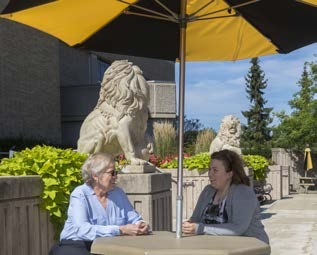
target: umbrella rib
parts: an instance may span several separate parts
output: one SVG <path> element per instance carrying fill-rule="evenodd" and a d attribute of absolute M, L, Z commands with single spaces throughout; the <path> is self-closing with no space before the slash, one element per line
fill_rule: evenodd
<path fill-rule="evenodd" d="M 144 11 L 150 13 L 155 14 L 159 16 L 167 18 L 169 20 L 171 20 L 171 17 L 165 14 L 158 12 L 155 11 L 141 6 L 133 4 L 131 4 L 123 0 L 117 0 L 117 1 L 127 4 L 129 6 L 131 6 Z M 139 15 L 140 16 L 143 14 Z M 153 16 L 156 17 L 158 16 Z"/>
<path fill-rule="evenodd" d="M 139 16 L 155 19 L 167 21 L 169 21 L 173 22 L 178 23 L 178 21 L 171 17 L 167 16 L 166 18 L 164 17 L 157 16 L 146 14 L 134 12 L 129 11 L 125 11 L 124 14 L 131 15 Z"/>
<path fill-rule="evenodd" d="M 153 0 L 158 4 L 173 16 L 175 19 L 176 21 L 178 19 L 178 15 L 171 10 L 166 6 L 158 0 Z"/>
<path fill-rule="evenodd" d="M 208 17 L 204 18 L 198 18 L 191 20 L 188 21 L 190 22 L 205 20 L 209 20 L 216 19 L 224 18 L 233 17 L 237 17 L 241 15 L 238 14 L 234 14 L 230 15 L 225 15 L 213 17 L 209 17 L 208 19 Z"/>
<path fill-rule="evenodd" d="M 200 8 L 191 14 L 189 14 L 189 18 L 193 17 L 195 15 L 199 12 L 206 8 L 206 7 L 215 1 L 216 0 L 212 0 L 210 1 L 206 4 L 204 5 Z"/>
<path fill-rule="evenodd" d="M 227 11 L 231 9 L 239 8 L 245 6 L 256 3 L 257 2 L 262 1 L 260 0 L 253 0 L 249 1 L 245 3 L 240 4 L 232 6 L 215 11 L 211 12 L 198 16 L 196 17 L 199 18 L 204 17 L 206 16 L 215 14 L 220 12 Z"/>

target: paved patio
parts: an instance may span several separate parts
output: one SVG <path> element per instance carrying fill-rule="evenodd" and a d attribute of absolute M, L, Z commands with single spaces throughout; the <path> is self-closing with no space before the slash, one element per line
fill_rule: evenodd
<path fill-rule="evenodd" d="M 263 223 L 270 238 L 271 250 L 271 255 L 317 255 L 317 193 L 311 193 L 307 194 L 292 194 L 287 197 L 267 205 L 262 206 L 262 211 Z"/>

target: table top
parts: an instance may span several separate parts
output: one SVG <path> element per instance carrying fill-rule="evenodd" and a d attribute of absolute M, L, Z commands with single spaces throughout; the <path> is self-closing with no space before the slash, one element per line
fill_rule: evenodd
<path fill-rule="evenodd" d="M 154 231 L 152 235 L 138 236 L 130 236 L 104 237 L 98 238 L 93 242 L 90 253 L 112 255 L 182 255 L 206 255 L 204 254 L 221 255 L 238 254 L 251 255 L 270 254 L 270 246 L 263 242 L 255 238 L 238 236 L 222 236 L 200 235 L 187 235 L 177 240 L 175 233 L 166 231 Z"/>

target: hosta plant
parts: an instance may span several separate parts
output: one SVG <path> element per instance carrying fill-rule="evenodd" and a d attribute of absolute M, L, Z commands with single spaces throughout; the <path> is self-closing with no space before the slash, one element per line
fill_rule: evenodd
<path fill-rule="evenodd" d="M 12 158 L 6 158 L 1 160 L 0 167 L 0 175 L 39 175 L 41 178 L 44 185 L 43 190 L 41 208 L 45 209 L 49 212 L 51 221 L 55 229 L 56 238 L 58 236 L 66 218 L 70 192 L 77 186 L 82 183 L 80 168 L 87 156 L 87 155 L 76 152 L 71 149 L 62 149 L 49 146 L 41 146 L 37 145 L 31 149 L 27 148 L 20 152 L 16 152 Z"/>
<path fill-rule="evenodd" d="M 248 167 L 253 169 L 253 176 L 255 180 L 261 180 L 265 179 L 266 172 L 268 168 L 269 162 L 265 157 L 258 155 L 243 155 L 242 157 L 245 163 Z"/>

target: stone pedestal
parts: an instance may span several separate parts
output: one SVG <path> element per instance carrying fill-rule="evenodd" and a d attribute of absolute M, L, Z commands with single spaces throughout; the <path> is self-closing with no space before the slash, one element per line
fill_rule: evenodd
<path fill-rule="evenodd" d="M 118 174 L 118 186 L 122 188 L 126 193 L 130 201 L 134 207 L 142 216 L 144 220 L 148 222 L 153 230 L 172 230 L 172 215 L 171 192 L 171 173 L 158 173 L 140 174 L 136 173 L 128 174 Z"/>
<path fill-rule="evenodd" d="M 279 165 L 273 165 L 269 166 L 269 171 L 267 175 L 266 181 L 272 185 L 272 190 L 270 193 L 271 196 L 273 200 L 277 200 L 282 199 L 283 195 L 282 186 L 283 185 L 282 182 L 283 181 L 282 176 L 282 167 Z"/>
<path fill-rule="evenodd" d="M 155 166 L 147 165 L 126 165 L 122 170 L 123 173 L 132 173 L 130 174 L 137 173 L 154 173 L 156 170 Z"/>

